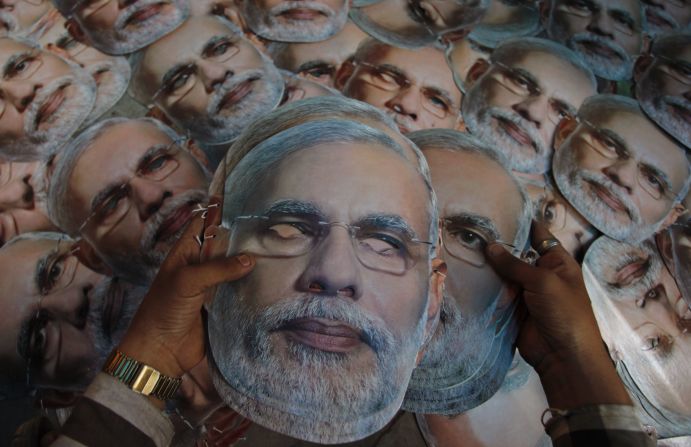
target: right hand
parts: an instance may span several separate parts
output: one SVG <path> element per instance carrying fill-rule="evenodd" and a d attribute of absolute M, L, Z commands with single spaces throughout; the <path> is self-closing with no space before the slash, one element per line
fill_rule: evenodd
<path fill-rule="evenodd" d="M 540 257 L 534 267 L 516 258 L 500 244 L 491 244 L 487 250 L 488 261 L 503 279 L 522 288 L 521 295 L 527 309 L 527 315 L 522 324 L 517 343 L 521 355 L 539 374 L 551 405 L 560 408 L 565 408 L 600 403 L 617 403 L 630 404 L 629 398 L 618 377 L 602 341 L 599 330 L 583 280 L 580 266 L 561 245 L 551 248 Z M 543 241 L 555 237 L 541 224 L 534 221 L 530 240 L 535 248 Z M 609 386 L 609 390 L 601 391 L 602 386 Z"/>

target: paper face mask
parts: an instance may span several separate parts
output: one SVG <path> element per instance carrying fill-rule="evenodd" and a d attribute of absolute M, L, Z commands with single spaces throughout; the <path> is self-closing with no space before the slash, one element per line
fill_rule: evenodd
<path fill-rule="evenodd" d="M 634 100 L 617 95 L 600 95 L 588 98 L 579 111 L 577 122 L 573 123 L 572 130 L 555 151 L 553 166 L 554 177 L 560 191 L 579 213 L 604 234 L 614 239 L 631 243 L 637 243 L 649 237 L 675 219 L 680 210 L 678 205 L 688 187 L 690 167 L 684 150 L 645 117 Z"/>
<path fill-rule="evenodd" d="M 442 256 L 447 266 L 447 276 L 439 324 L 420 364 L 414 371 L 403 408 L 417 413 L 455 415 L 480 405 L 498 390 L 511 363 L 518 326 L 515 315 L 515 295 L 506 286 L 485 259 L 484 250 L 488 243 L 497 241 L 524 246 L 530 222 L 530 205 L 520 186 L 500 161 L 501 157 L 478 140 L 456 131 L 436 129 L 411 133 L 410 137 L 422 150 L 429 163 L 442 224 Z M 500 200 L 505 204 L 501 207 L 493 206 Z"/>
<path fill-rule="evenodd" d="M 691 382 L 688 375 L 691 351 L 691 312 L 683 298 L 673 276 L 665 265 L 653 239 L 634 245 L 618 242 L 606 237 L 601 237 L 589 248 L 584 261 L 584 279 L 603 338 L 608 347 L 623 381 L 641 408 L 644 422 L 654 426 L 662 437 L 685 434 L 691 425 L 691 407 L 686 397 L 691 391 Z"/>
<path fill-rule="evenodd" d="M 426 331 L 430 266 L 430 242 L 436 235 L 429 233 L 437 217 L 429 214 L 430 193 L 417 169 L 405 159 L 403 149 L 388 136 L 363 124 L 346 121 L 314 121 L 280 132 L 254 147 L 230 174 L 226 182 L 222 223 L 231 230 L 229 253 L 247 252 L 256 255 L 256 268 L 245 279 L 220 287 L 210 310 L 208 324 L 214 383 L 222 398 L 239 413 L 257 423 L 282 434 L 318 443 L 340 443 L 361 439 L 382 428 L 398 411 Z M 333 176 L 334 168 L 348 176 Z"/>

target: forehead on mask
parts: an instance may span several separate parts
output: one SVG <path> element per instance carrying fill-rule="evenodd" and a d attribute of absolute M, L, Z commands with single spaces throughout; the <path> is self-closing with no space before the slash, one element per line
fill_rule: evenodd
<path fill-rule="evenodd" d="M 431 206 L 431 189 L 420 173 L 423 167 L 409 164 L 401 147 L 386 135 L 367 126 L 352 121 L 330 120 L 307 122 L 274 135 L 247 153 L 228 178 L 224 200 L 224 226 L 230 226 L 234 235 L 229 249 L 257 253 L 257 266 L 252 275 L 220 292 L 225 299 L 215 300 L 210 312 L 209 329 L 213 358 L 219 370 L 214 373 L 216 385 L 225 401 L 245 416 L 276 431 L 313 442 L 337 443 L 361 439 L 382 427 L 398 410 L 425 332 L 430 250 L 429 244 L 417 244 L 398 232 L 412 230 L 420 241 L 435 239 L 436 214 Z M 281 238 L 286 223 L 298 218 L 302 225 L 290 227 L 307 235 L 317 235 L 304 227 L 314 225 L 315 220 L 334 223 L 318 244 L 302 256 L 275 257 Z M 399 264 L 399 253 L 375 262 L 369 250 L 378 245 L 371 237 L 374 226 L 405 244 L 415 264 Z M 364 234 L 354 227 L 349 237 L 362 241 L 353 245 L 341 230 L 342 224 L 373 228 Z M 269 218 L 269 231 L 280 232 L 270 241 L 264 238 L 263 216 Z M 332 176 L 332 169 L 350 173 L 348 180 Z M 263 248 L 255 244 L 257 238 L 264 240 Z M 362 201 L 362 188 L 370 191 Z M 245 323 L 229 322 L 237 316 Z M 357 380 L 351 373 L 358 369 Z"/>
<path fill-rule="evenodd" d="M 224 185 L 229 174 L 247 153 L 262 141 L 282 131 L 306 122 L 329 119 L 341 119 L 360 122 L 385 133 L 402 146 L 409 160 L 415 162 L 422 156 L 408 139 L 401 135 L 395 122 L 380 110 L 366 103 L 338 95 L 326 95 L 287 103 L 256 120 L 244 130 L 242 134 L 235 140 L 227 152 L 223 162 L 216 171 L 210 189 L 211 195 L 223 195 Z"/>

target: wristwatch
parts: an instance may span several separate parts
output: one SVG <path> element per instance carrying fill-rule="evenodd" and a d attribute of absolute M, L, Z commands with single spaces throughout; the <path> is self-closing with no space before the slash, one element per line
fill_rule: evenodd
<path fill-rule="evenodd" d="M 129 357 L 118 350 L 114 350 L 107 359 L 104 366 L 103 371 L 119 380 L 135 392 L 148 396 L 150 395 L 164 401 L 171 399 L 177 391 L 183 378 L 176 378 L 163 375 L 155 369 L 136 360 Z"/>

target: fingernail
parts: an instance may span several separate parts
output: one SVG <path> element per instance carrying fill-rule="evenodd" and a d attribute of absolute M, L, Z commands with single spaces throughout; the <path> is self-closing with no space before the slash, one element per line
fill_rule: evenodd
<path fill-rule="evenodd" d="M 501 254 L 504 250 L 504 248 L 500 245 L 502 244 L 494 244 L 490 245 L 489 250 L 490 255 L 495 256 L 497 256 Z"/>
<path fill-rule="evenodd" d="M 243 254 L 236 257 L 238 261 L 241 265 L 246 267 L 251 265 L 251 258 L 247 255 Z"/>

